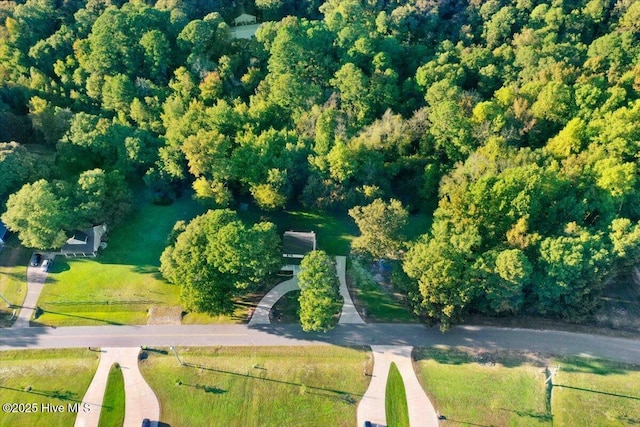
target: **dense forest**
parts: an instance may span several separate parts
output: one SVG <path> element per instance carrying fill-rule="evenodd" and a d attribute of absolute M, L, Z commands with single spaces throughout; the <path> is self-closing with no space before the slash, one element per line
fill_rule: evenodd
<path fill-rule="evenodd" d="M 350 211 L 364 233 L 353 247 L 361 252 L 398 259 L 401 267 L 395 274 L 396 285 L 407 293 L 416 313 L 438 320 L 446 328 L 474 312 L 492 314 L 526 313 L 580 320 L 595 310 L 606 277 L 626 268 L 640 256 L 640 184 L 637 179 L 640 136 L 640 2 L 633 0 L 259 0 L 245 6 L 263 22 L 252 40 L 232 37 L 233 18 L 242 12 L 242 2 L 222 0 L 136 0 L 31 0 L 0 2 L 0 195 L 2 219 L 28 247 L 56 248 L 65 241 L 65 231 L 107 221 L 115 226 L 127 216 L 134 194 L 144 182 L 157 203 L 169 203 L 191 186 L 197 198 L 213 207 L 232 207 L 249 197 L 263 210 L 283 209 L 298 202 L 309 210 Z M 408 213 L 433 214 L 433 223 L 417 241 L 408 241 L 393 223 L 405 223 Z"/>

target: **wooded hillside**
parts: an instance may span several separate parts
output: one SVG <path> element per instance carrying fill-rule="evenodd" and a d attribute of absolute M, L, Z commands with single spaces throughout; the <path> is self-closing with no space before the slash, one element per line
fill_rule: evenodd
<path fill-rule="evenodd" d="M 2 219 L 28 246 L 41 248 L 58 247 L 64 231 L 105 221 L 115 224 L 125 216 L 131 200 L 131 189 L 143 179 L 158 203 L 169 203 L 185 188 L 192 187 L 197 197 L 213 207 L 234 206 L 240 198 L 251 198 L 260 208 L 273 211 L 300 202 L 309 210 L 347 210 L 394 199 L 410 212 L 434 213 L 433 227 L 412 243 L 399 236 L 390 246 L 403 265 L 397 276 L 417 311 L 439 321 L 447 328 L 472 312 L 503 314 L 522 312 L 579 319 L 593 313 L 606 276 L 629 265 L 640 255 L 638 159 L 640 136 L 640 2 L 632 0 L 485 0 L 304 0 L 256 0 L 255 11 L 262 23 L 253 40 L 233 39 L 230 28 L 240 9 L 231 1 L 26 0 L 0 3 L 0 195 Z"/>

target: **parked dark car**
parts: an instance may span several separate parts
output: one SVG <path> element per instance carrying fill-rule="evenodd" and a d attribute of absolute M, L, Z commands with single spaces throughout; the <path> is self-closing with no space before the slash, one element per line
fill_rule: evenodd
<path fill-rule="evenodd" d="M 30 262 L 30 266 L 37 266 L 40 264 L 42 257 L 42 255 L 38 253 L 34 253 L 31 258 Z"/>
<path fill-rule="evenodd" d="M 144 420 L 143 418 L 142 425 L 140 426 L 145 427 L 150 427 L 150 420 L 146 418 Z"/>

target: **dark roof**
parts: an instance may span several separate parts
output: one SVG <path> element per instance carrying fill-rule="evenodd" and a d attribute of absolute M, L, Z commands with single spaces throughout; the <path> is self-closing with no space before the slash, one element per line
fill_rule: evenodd
<path fill-rule="evenodd" d="M 304 255 L 316 249 L 316 237 L 315 232 L 304 232 L 286 231 L 283 236 L 283 255 Z"/>
<path fill-rule="evenodd" d="M 106 231 L 106 225 L 99 225 L 83 231 L 84 232 L 74 232 L 72 237 L 68 239 L 66 244 L 62 246 L 61 251 L 63 253 L 67 253 L 71 254 L 76 253 L 94 253 L 98 251 L 102 236 Z M 82 241 L 83 238 L 87 240 Z"/>
<path fill-rule="evenodd" d="M 77 230 L 73 232 L 66 235 L 69 237 L 66 244 L 72 244 L 76 245 L 85 244 L 88 242 L 88 234 L 91 234 L 90 229 L 85 232 Z"/>

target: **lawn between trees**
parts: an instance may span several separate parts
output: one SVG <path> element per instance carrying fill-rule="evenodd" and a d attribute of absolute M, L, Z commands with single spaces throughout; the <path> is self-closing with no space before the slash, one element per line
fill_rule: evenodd
<path fill-rule="evenodd" d="M 168 284 L 158 272 L 160 254 L 165 248 L 168 236 L 177 220 L 188 221 L 207 209 L 186 195 L 169 206 L 157 206 L 150 203 L 140 194 L 140 200 L 127 222 L 110 231 L 108 235 L 108 247 L 95 258 L 74 258 L 56 257 L 38 303 L 43 312 L 35 321 L 39 324 L 57 326 L 117 324 L 146 324 L 151 306 L 173 307 L 181 306 L 180 287 Z M 348 254 L 350 242 L 355 238 L 357 231 L 355 224 L 349 217 L 305 212 L 297 210 L 264 212 L 251 206 L 246 210 L 240 210 L 239 217 L 248 225 L 260 219 L 274 221 L 280 234 L 287 230 L 315 230 L 318 234 L 318 245 L 331 255 Z M 259 292 L 246 294 L 235 301 L 233 314 L 225 316 L 214 316 L 203 313 L 187 313 L 181 321 L 186 324 L 207 323 L 237 323 L 247 320 L 250 310 L 277 280 L 268 279 Z M 392 321 L 391 317 L 399 316 L 397 320 L 403 321 L 411 319 L 406 310 L 382 293 L 374 292 L 369 285 L 362 300 L 368 313 L 387 313 L 380 316 L 375 315 L 375 320 Z M 20 259 L 20 267 L 10 267 L 16 269 L 24 269 L 26 278 L 26 263 L 31 252 L 23 248 L 14 250 L 26 251 Z M 8 250 L 1 256 L 10 254 Z"/>
<path fill-rule="evenodd" d="M 31 412 L 5 411 L 0 412 L 0 426 L 38 426 L 65 427 L 73 425 L 76 415 L 69 408 L 80 403 L 86 392 L 97 368 L 99 354 L 85 349 L 69 349 L 67 350 L 38 350 L 6 351 L 0 352 L 0 402 L 4 404 L 9 403 L 34 405 Z M 64 411 L 47 412 L 46 405 L 63 405 Z"/>
<path fill-rule="evenodd" d="M 109 233 L 106 249 L 100 252 L 97 258 L 75 258 L 56 257 L 38 303 L 45 313 L 36 320 L 40 324 L 61 326 L 76 325 L 126 324 L 144 324 L 147 320 L 148 311 L 153 305 L 168 306 L 180 306 L 180 288 L 167 283 L 158 272 L 159 258 L 165 246 L 170 231 L 177 220 L 191 218 L 205 209 L 187 196 L 180 199 L 170 206 L 157 206 L 147 202 L 140 203 L 128 221 Z"/>

